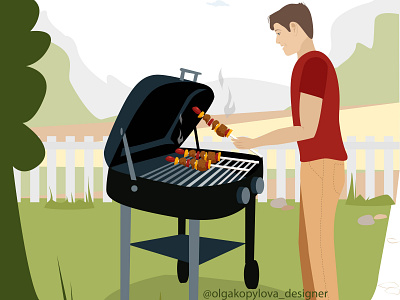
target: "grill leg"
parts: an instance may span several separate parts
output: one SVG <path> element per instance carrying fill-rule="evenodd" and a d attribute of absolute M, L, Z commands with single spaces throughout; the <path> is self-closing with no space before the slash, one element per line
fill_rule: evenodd
<path fill-rule="evenodd" d="M 185 283 L 188 281 L 189 275 L 189 263 L 187 262 L 178 260 L 177 265 L 177 271 L 178 279 L 180 283 Z M 185 235 L 186 223 L 186 219 L 182 218 L 178 218 L 178 234 L 181 235 Z"/>
<path fill-rule="evenodd" d="M 182 218 L 178 218 L 178 234 L 185 234 L 186 224 L 186 219 Z"/>
<path fill-rule="evenodd" d="M 129 300 L 130 278 L 130 253 L 131 221 L 131 208 L 121 204 L 120 227 L 120 280 L 120 300 Z"/>
<path fill-rule="evenodd" d="M 254 260 L 255 232 L 255 196 L 252 198 L 248 204 L 245 209 L 245 259 L 244 278 L 245 284 L 248 289 L 253 289 L 257 288 L 259 280 L 259 269 L 258 264 L 256 260 Z"/>
<path fill-rule="evenodd" d="M 189 300 L 198 300 L 198 291 L 199 269 L 199 244 L 200 220 L 189 220 Z"/>
<path fill-rule="evenodd" d="M 249 202 L 245 208 L 245 259 L 246 263 L 250 262 L 254 260 L 254 256 L 255 236 L 255 198 L 249 200 Z"/>

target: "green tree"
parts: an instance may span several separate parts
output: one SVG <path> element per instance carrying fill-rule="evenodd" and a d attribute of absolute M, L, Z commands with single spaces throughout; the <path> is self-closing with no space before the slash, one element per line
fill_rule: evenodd
<path fill-rule="evenodd" d="M 0 299 L 10 299 L 33 300 L 38 299 L 32 282 L 25 250 L 16 195 L 13 168 L 23 171 L 28 171 L 39 165 L 44 158 L 45 152 L 42 142 L 24 123 L 30 120 L 37 112 L 44 98 L 46 91 L 46 82 L 42 74 L 29 66 L 39 60 L 46 52 L 50 45 L 51 39 L 47 33 L 32 30 L 37 21 L 39 14 L 39 8 L 35 0 L 16 0 L 12 1 L 2 1 L 0 5 L 0 37 L 1 41 L 0 52 L 0 144 L 0 177 L 1 181 L 0 220 L 1 240 L 0 263 Z"/>

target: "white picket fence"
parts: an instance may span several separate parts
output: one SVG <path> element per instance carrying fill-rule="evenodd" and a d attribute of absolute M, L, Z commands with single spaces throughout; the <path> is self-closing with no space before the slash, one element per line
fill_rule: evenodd
<path fill-rule="evenodd" d="M 66 150 L 66 156 L 66 195 L 75 195 L 75 150 L 84 149 L 84 185 L 85 193 L 94 192 L 94 150 L 103 150 L 108 137 L 103 137 L 103 142 L 95 142 L 92 136 L 85 137 L 83 142 L 75 142 L 75 137 L 68 136 L 65 142 L 56 142 L 56 137 L 49 136 L 44 144 L 47 152 L 47 190 L 51 190 L 53 195 L 57 195 L 57 176 L 56 172 L 57 150 Z M 349 189 L 352 174 L 355 185 L 356 163 L 356 150 L 365 150 L 365 196 L 371 198 L 376 196 L 375 191 L 375 150 L 384 150 L 384 193 L 393 197 L 394 150 L 399 150 L 400 142 L 394 142 L 391 136 L 384 137 L 384 142 L 376 142 L 373 136 L 367 136 L 364 142 L 357 142 L 355 136 L 349 136 L 344 144 L 348 155 L 347 166 L 347 192 Z M 267 150 L 276 150 L 276 157 L 270 159 L 276 159 L 276 196 L 286 198 L 286 150 L 295 150 L 295 201 L 300 201 L 300 164 L 298 148 L 296 142 L 287 144 L 262 147 L 257 149 L 264 159 L 264 181 L 268 180 L 267 171 Z M 200 142 L 200 148 L 230 151 L 236 149 L 230 139 L 215 142 L 210 135 Z M 30 202 L 39 202 L 39 167 L 30 171 Z M 108 167 L 103 157 L 103 202 L 112 202 L 106 192 L 106 182 Z M 14 170 L 15 179 L 18 201 L 21 201 L 21 171 Z M 181 147 L 195 148 L 194 137 L 190 136 Z M 264 192 L 258 196 L 258 202 L 267 202 L 267 184 L 265 184 Z M 243 153 L 248 153 L 247 149 L 239 151 Z M 47 199 L 50 200 L 50 193 L 47 192 Z"/>
<path fill-rule="evenodd" d="M 109 136 L 104 136 L 102 142 L 94 142 L 94 136 L 84 136 L 84 142 L 75 142 L 75 136 L 67 136 L 65 142 L 57 142 L 55 136 L 47 136 L 47 142 L 43 143 L 46 149 L 47 161 L 47 200 L 50 200 L 50 189 L 54 199 L 57 194 L 57 150 L 66 150 L 66 161 L 65 165 L 66 171 L 66 176 L 65 189 L 66 195 L 75 195 L 75 183 L 76 169 L 75 150 L 84 150 L 84 192 L 87 196 L 89 189 L 93 198 L 94 190 L 94 150 L 103 150 Z M 39 166 L 30 171 L 30 202 L 39 202 L 40 196 L 40 185 Z M 106 182 L 108 167 L 103 157 L 103 202 L 109 202 L 113 201 L 108 196 L 106 192 Z M 14 174 L 18 201 L 21 201 L 21 172 L 14 169 Z"/>

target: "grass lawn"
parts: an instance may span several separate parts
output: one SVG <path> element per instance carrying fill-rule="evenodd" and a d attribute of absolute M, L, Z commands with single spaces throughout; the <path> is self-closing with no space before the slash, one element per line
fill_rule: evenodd
<path fill-rule="evenodd" d="M 63 300 L 57 264 L 59 258 L 63 278 L 69 295 L 70 284 L 72 285 L 74 300 L 117 300 L 119 287 L 119 218 L 120 208 L 118 203 L 101 203 L 95 201 L 95 208 L 82 210 L 67 210 L 45 209 L 43 203 L 21 203 L 19 208 L 29 263 L 36 291 L 41 300 Z M 356 222 L 361 215 L 382 213 L 389 215 L 390 206 L 372 207 L 349 206 L 341 199 L 337 208 L 335 230 L 338 281 L 341 300 L 371 299 L 376 286 L 388 219 L 378 220 L 371 226 L 361 226 Z M 288 290 L 302 290 L 302 283 L 298 249 L 298 232 L 299 204 L 289 199 L 288 204 L 294 204 L 295 210 L 285 211 L 273 208 L 268 203 L 258 203 L 256 210 L 256 248 L 255 255 L 260 267 L 260 286 L 262 290 L 269 291 L 277 290 L 283 293 Z M 160 292 L 163 300 L 169 299 L 180 300 L 187 299 L 188 284 L 179 284 L 176 274 L 176 261 L 172 259 L 140 249 L 132 247 L 131 256 L 131 294 L 134 299 L 160 299 Z M 202 296 L 204 290 L 234 289 L 246 291 L 243 281 L 244 255 L 244 245 L 200 266 L 199 300 Z M 177 233 L 177 220 L 173 218 L 132 210 L 132 242 L 173 235 Z M 224 219 L 200 221 L 201 236 L 244 242 L 244 210 Z"/>

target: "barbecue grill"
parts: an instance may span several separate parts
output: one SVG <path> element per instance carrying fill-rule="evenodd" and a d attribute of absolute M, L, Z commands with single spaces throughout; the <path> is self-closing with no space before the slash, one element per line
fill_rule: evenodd
<path fill-rule="evenodd" d="M 259 272 L 257 262 L 254 258 L 255 216 L 255 196 L 263 191 L 263 162 L 260 157 L 248 154 L 222 151 L 220 160 L 211 168 L 203 172 L 166 161 L 166 156 L 183 157 L 174 152 L 194 131 L 197 151 L 215 151 L 215 149 L 200 149 L 196 128 L 201 119 L 193 112 L 192 107 L 197 107 L 206 112 L 214 99 L 213 91 L 206 85 L 196 82 L 197 78 L 201 73 L 181 68 L 181 78 L 161 75 L 154 75 L 145 78 L 136 85 L 127 98 L 114 124 L 104 151 L 105 159 L 109 167 L 107 179 L 107 193 L 115 201 L 121 204 L 121 298 L 122 300 L 122 268 L 128 279 L 125 283 L 129 287 L 129 255 L 123 248 L 123 235 L 130 240 L 130 208 L 178 218 L 178 235 L 151 241 L 138 242 L 131 245 L 179 259 L 178 260 L 178 280 L 185 283 L 188 279 L 191 260 L 189 251 L 193 241 L 186 233 L 186 220 L 202 220 L 224 218 L 245 208 L 245 261 L 244 280 L 247 287 L 253 289 L 258 286 Z M 201 248 L 196 261 L 202 263 L 242 245 L 241 243 L 211 239 L 201 237 L 196 246 Z M 122 255 L 128 259 L 128 272 L 122 262 Z M 185 79 L 185 73 L 193 73 L 194 81 Z"/>

